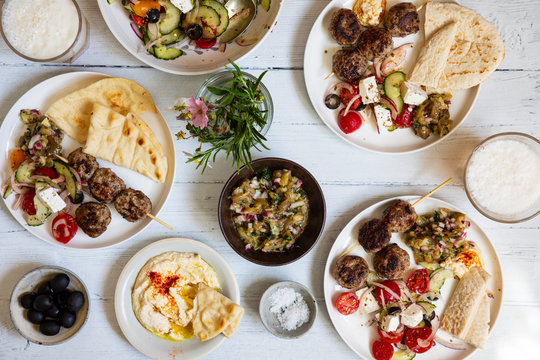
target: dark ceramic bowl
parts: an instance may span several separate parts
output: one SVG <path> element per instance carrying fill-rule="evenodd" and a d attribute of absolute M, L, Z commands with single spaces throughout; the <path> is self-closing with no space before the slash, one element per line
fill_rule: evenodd
<path fill-rule="evenodd" d="M 224 186 L 220 197 L 218 215 L 221 231 L 229 244 L 238 254 L 247 260 L 257 264 L 268 266 L 277 266 L 292 263 L 306 254 L 315 245 L 323 230 L 325 222 L 326 210 L 323 192 L 316 180 L 305 168 L 290 160 L 279 158 L 263 158 L 252 162 L 253 172 L 245 166 L 241 168 L 239 173 L 234 173 Z M 230 195 L 235 187 L 239 186 L 244 179 L 253 177 L 256 171 L 262 168 L 268 168 L 272 170 L 286 169 L 291 170 L 292 175 L 302 180 L 302 187 L 306 193 L 309 203 L 308 223 L 303 232 L 292 247 L 281 252 L 263 252 L 259 250 L 246 250 L 243 239 L 239 236 L 233 223 L 233 214 L 230 209 L 231 203 Z"/>

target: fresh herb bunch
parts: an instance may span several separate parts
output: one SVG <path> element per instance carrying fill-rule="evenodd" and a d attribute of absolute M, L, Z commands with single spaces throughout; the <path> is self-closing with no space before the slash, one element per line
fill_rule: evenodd
<path fill-rule="evenodd" d="M 262 129 L 267 121 L 267 110 L 261 110 L 260 105 L 264 99 L 259 86 L 262 79 L 267 71 L 263 72 L 255 82 L 244 77 L 239 67 L 233 62 L 229 60 L 233 68 L 226 67 L 234 77 L 228 81 L 226 86 L 219 87 L 209 86 L 208 91 L 221 98 L 215 103 L 206 103 L 208 114 L 205 123 L 193 118 L 188 106 L 188 116 L 183 118 L 192 119 L 186 127 L 192 137 L 196 137 L 202 145 L 196 149 L 195 154 L 190 154 L 189 162 L 197 162 L 197 168 L 202 167 L 203 174 L 210 161 L 214 162 L 219 151 L 226 151 L 226 159 L 232 156 L 233 163 L 239 172 L 240 167 L 244 165 L 251 169 L 252 156 L 250 149 L 254 148 L 260 151 L 264 148 L 270 150 L 263 142 L 267 140 L 258 129 Z M 183 106 L 176 109 L 181 111 L 187 108 Z M 203 144 L 210 144 L 208 148 L 203 149 Z M 183 138 L 182 134 L 176 135 Z"/>

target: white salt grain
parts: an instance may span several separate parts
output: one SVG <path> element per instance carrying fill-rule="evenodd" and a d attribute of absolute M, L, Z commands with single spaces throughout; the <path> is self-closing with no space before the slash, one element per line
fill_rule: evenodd
<path fill-rule="evenodd" d="M 296 292 L 293 288 L 280 288 L 270 296 L 270 300 L 271 304 L 270 311 L 275 314 L 282 328 L 289 331 L 296 329 L 309 320 L 309 316 L 310 314 L 309 309 L 301 294 Z"/>

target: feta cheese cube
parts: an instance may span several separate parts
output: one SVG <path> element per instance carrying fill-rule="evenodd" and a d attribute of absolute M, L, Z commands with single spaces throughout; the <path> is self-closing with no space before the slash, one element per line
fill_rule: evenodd
<path fill-rule="evenodd" d="M 171 0 L 171 3 L 176 7 L 183 13 L 187 13 L 188 12 L 194 7 L 194 3 L 193 0 Z"/>
<path fill-rule="evenodd" d="M 400 322 L 399 318 L 399 314 L 395 314 L 397 315 L 386 315 L 383 319 L 381 324 L 383 331 L 390 332 L 397 330 L 399 326 Z"/>
<path fill-rule="evenodd" d="M 66 204 L 53 188 L 48 187 L 38 193 L 39 197 L 43 203 L 47 205 L 52 212 L 55 213 L 60 211 L 66 207 Z"/>
<path fill-rule="evenodd" d="M 393 127 L 393 124 L 390 110 L 389 110 L 378 104 L 373 107 L 373 109 L 377 123 L 378 128 L 381 129 L 385 128 L 388 129 Z"/>
<path fill-rule="evenodd" d="M 423 309 L 420 305 L 412 304 L 405 309 L 405 310 L 401 312 L 400 317 L 401 323 L 406 326 L 410 327 L 414 327 L 420 323 L 423 319 L 423 313 L 424 313 Z"/>
<path fill-rule="evenodd" d="M 362 102 L 365 104 L 369 104 L 378 102 L 380 100 L 380 96 L 378 87 L 375 76 L 370 76 L 360 81 L 358 86 L 359 92 L 362 98 Z"/>
<path fill-rule="evenodd" d="M 380 309 L 380 306 L 375 298 L 371 292 L 365 296 L 362 303 L 360 303 L 359 307 L 359 311 L 363 314 L 367 314 L 371 313 Z M 363 296 L 365 291 L 367 291 L 368 287 L 365 287 L 355 292 L 357 293 L 355 294 L 357 295 L 359 299 Z"/>
<path fill-rule="evenodd" d="M 404 82 L 401 86 L 401 94 L 403 99 L 406 104 L 417 106 L 424 102 L 428 97 L 427 93 L 418 85 L 408 82 Z"/>

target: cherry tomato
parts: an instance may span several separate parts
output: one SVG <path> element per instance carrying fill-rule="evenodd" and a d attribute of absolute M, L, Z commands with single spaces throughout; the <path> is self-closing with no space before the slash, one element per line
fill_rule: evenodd
<path fill-rule="evenodd" d="M 35 173 L 39 175 L 43 175 L 48 177 L 52 179 L 54 179 L 58 177 L 58 174 L 55 169 L 46 167 L 40 167 L 35 170 Z"/>
<path fill-rule="evenodd" d="M 358 86 L 354 84 L 350 83 L 348 84 L 352 86 L 353 92 L 351 93 L 348 89 L 344 88 L 340 88 L 340 94 L 339 94 L 341 101 L 344 105 L 346 108 L 349 103 L 351 99 L 359 94 Z M 360 98 L 356 99 L 352 105 L 351 105 L 350 109 L 353 110 L 357 109 L 360 105 L 362 101 L 362 100 L 361 96 Z"/>
<path fill-rule="evenodd" d="M 351 110 L 344 116 L 345 108 L 343 108 L 338 115 L 338 125 L 343 132 L 347 134 L 351 133 L 355 131 L 361 127 L 362 123 L 362 119 L 359 114 Z"/>
<path fill-rule="evenodd" d="M 414 292 L 418 294 L 422 294 L 426 292 L 429 288 L 430 281 L 428 269 L 418 269 L 411 274 L 406 281 L 406 285 L 409 290 Z"/>
<path fill-rule="evenodd" d="M 132 14 L 131 15 L 131 16 L 133 20 L 136 24 L 137 26 L 141 27 L 145 27 L 147 22 L 146 22 L 145 18 L 137 16 L 138 15 Z"/>
<path fill-rule="evenodd" d="M 416 353 L 423 353 L 427 351 L 432 347 L 433 343 L 433 339 L 431 339 L 427 345 L 423 346 L 419 345 L 419 340 L 426 340 L 430 337 L 432 333 L 432 329 L 426 326 L 420 328 L 408 329 L 405 335 L 405 343 L 408 348 L 412 351 Z"/>
<path fill-rule="evenodd" d="M 397 127 L 402 128 L 408 128 L 412 126 L 413 120 L 413 109 L 411 106 L 405 105 L 402 110 L 402 112 L 398 115 L 394 121 L 394 123 Z"/>
<path fill-rule="evenodd" d="M 213 39 L 203 39 L 195 40 L 195 43 L 199 48 L 204 49 L 208 49 L 212 47 L 216 44 L 217 40 L 215 38 Z"/>
<path fill-rule="evenodd" d="M 401 342 L 405 332 L 405 327 L 403 327 L 403 330 L 399 331 L 392 332 L 382 331 L 377 325 L 377 331 L 382 341 L 384 341 L 390 343 L 396 343 Z"/>
<path fill-rule="evenodd" d="M 36 195 L 35 190 L 30 190 L 25 194 L 21 205 L 24 211 L 29 215 L 35 215 L 36 211 L 34 203 L 34 199 L 35 195 Z"/>
<path fill-rule="evenodd" d="M 73 238 L 77 231 L 78 227 L 76 221 L 74 217 L 70 215 L 65 213 L 61 213 L 55 217 L 52 223 L 52 232 L 55 239 L 60 242 L 65 243 L 69 242 Z"/>
<path fill-rule="evenodd" d="M 359 300 L 357 296 L 354 292 L 348 292 L 340 295 L 336 301 L 336 307 L 339 313 L 343 315 L 348 315 L 352 314 L 358 310 L 359 306 Z"/>
<path fill-rule="evenodd" d="M 383 302 L 382 300 L 384 296 L 384 301 L 387 304 L 391 302 L 397 301 L 398 299 L 387 291 L 379 287 L 376 287 L 374 295 L 379 303 Z M 395 281 L 387 280 L 381 283 L 381 284 L 387 287 L 391 290 L 397 295 L 401 296 L 401 290 Z"/>
<path fill-rule="evenodd" d="M 145 18 L 148 12 L 152 9 L 156 9 L 159 11 L 161 8 L 161 6 L 157 0 L 142 0 L 137 3 L 138 4 L 132 5 L 132 9 L 138 17 Z"/>
<path fill-rule="evenodd" d="M 389 360 L 393 357 L 394 350 L 393 346 L 389 343 L 381 340 L 378 340 L 373 343 L 372 348 L 372 352 L 375 359 L 376 360 Z"/>

